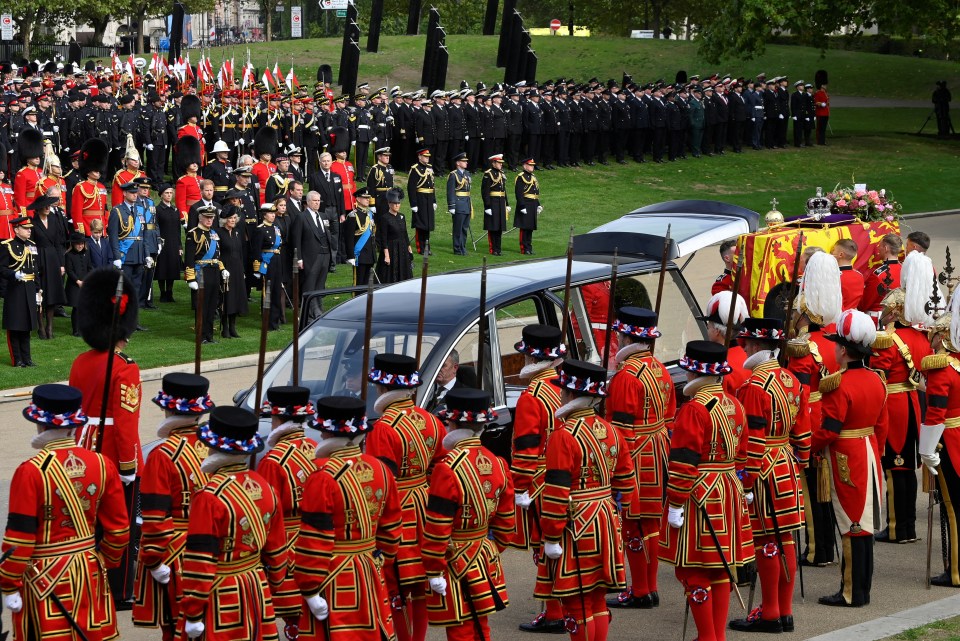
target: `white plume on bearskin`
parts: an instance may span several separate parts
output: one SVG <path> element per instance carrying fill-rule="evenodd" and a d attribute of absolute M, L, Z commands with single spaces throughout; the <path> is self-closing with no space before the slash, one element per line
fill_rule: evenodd
<path fill-rule="evenodd" d="M 719 317 L 723 323 L 726 323 L 729 316 L 733 292 L 728 290 L 724 290 L 719 292 L 711 297 L 707 304 L 706 313 L 707 317 L 715 315 Z M 749 313 L 746 303 L 743 297 L 737 294 L 734 312 L 733 323 L 737 326 L 746 319 Z"/>
<path fill-rule="evenodd" d="M 843 312 L 837 320 L 837 332 L 846 339 L 867 348 L 873 345 L 876 338 L 877 329 L 875 321 L 868 315 L 858 310 L 851 309 Z"/>
<path fill-rule="evenodd" d="M 950 341 L 954 348 L 960 347 L 960 287 L 953 294 L 950 305 L 950 313 L 951 317 L 950 326 Z"/>
<path fill-rule="evenodd" d="M 822 325 L 826 325 L 836 320 L 842 310 L 842 294 L 840 284 L 840 270 L 836 258 L 824 252 L 816 252 L 808 259 L 804 272 L 801 293 L 797 303 L 797 308 L 805 307 L 807 313 L 822 318 Z"/>
<path fill-rule="evenodd" d="M 928 325 L 932 323 L 932 317 L 926 310 L 932 291 L 933 278 L 935 273 L 932 261 L 929 257 L 917 250 L 907 255 L 903 263 L 901 274 L 901 286 L 904 290 L 904 309 L 903 316 L 906 323 Z"/>

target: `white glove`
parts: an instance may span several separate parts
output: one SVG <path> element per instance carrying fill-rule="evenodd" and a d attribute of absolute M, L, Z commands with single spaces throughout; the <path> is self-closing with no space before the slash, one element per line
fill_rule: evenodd
<path fill-rule="evenodd" d="M 122 264 L 122 261 L 119 259 L 117 259 L 113 261 L 113 266 L 118 269 L 120 269 Z"/>
<path fill-rule="evenodd" d="M 537 206 L 536 214 L 537 212 L 538 216 L 542 211 L 543 210 L 542 206 Z"/>
<path fill-rule="evenodd" d="M 434 211 L 436 210 L 438 206 L 437 203 L 433 203 L 433 207 Z"/>
<path fill-rule="evenodd" d="M 525 208 L 521 208 L 519 211 L 520 213 L 525 215 L 526 214 L 526 210 Z M 508 207 L 508 211 L 509 213 L 509 209 Z"/>
<path fill-rule="evenodd" d="M 154 150 L 154 145 L 152 144 L 148 144 L 147 146 L 146 144 L 146 149 L 150 151 Z"/>
<path fill-rule="evenodd" d="M 196 291 L 200 288 L 199 287 L 198 283 L 195 281 L 191 281 L 188 283 L 188 287 L 192 290 Z"/>
<path fill-rule="evenodd" d="M 120 478 L 124 485 L 129 485 L 136 480 L 136 473 L 126 475 L 120 475 Z"/>
<path fill-rule="evenodd" d="M 234 142 L 235 147 L 241 147 L 243 143 L 242 139 L 239 139 Z"/>
<path fill-rule="evenodd" d="M 59 127 L 55 125 L 54 125 L 52 129 L 54 133 L 55 132 L 59 132 Z"/>
<path fill-rule="evenodd" d="M 221 276 L 222 280 L 226 281 L 229 280 L 230 276 L 230 272 L 225 269 L 221 271 Z"/>
<path fill-rule="evenodd" d="M 936 468 L 940 465 L 940 457 L 939 453 L 927 454 L 920 453 L 920 457 L 922 462 L 927 468 L 932 475 L 937 476 L 938 472 Z"/>
<path fill-rule="evenodd" d="M 746 492 L 744 496 L 745 500 L 748 505 L 752 505 L 752 504 L 754 500 L 754 493 L 751 491 L 747 492 Z"/>
<path fill-rule="evenodd" d="M 316 619 L 320 621 L 326 620 L 329 615 L 329 609 L 326 600 L 318 594 L 306 598 L 306 602 L 311 612 Z"/>
<path fill-rule="evenodd" d="M 411 211 L 414 213 L 417 213 L 418 211 L 418 207 L 411 207 Z"/>
<path fill-rule="evenodd" d="M 920 428 L 918 450 L 923 464 L 927 466 L 929 470 L 932 474 L 937 475 L 938 473 L 935 468 L 940 464 L 940 457 L 936 449 L 939 442 L 945 429 L 945 425 L 941 423 L 933 425 L 922 424 Z"/>
<path fill-rule="evenodd" d="M 448 211 L 450 215 L 454 215 L 455 213 L 455 209 L 449 209 Z"/>
<path fill-rule="evenodd" d="M 258 272 L 254 272 L 253 275 L 254 278 L 259 279 L 261 278 L 261 274 Z"/>
<path fill-rule="evenodd" d="M 352 259 L 347 259 L 346 263 L 352 266 L 352 267 L 356 267 L 356 259 L 350 258 Z"/>
<path fill-rule="evenodd" d="M 371 206 L 368 211 L 372 214 L 376 214 L 376 208 L 375 206 Z"/>
<path fill-rule="evenodd" d="M 557 559 L 561 557 L 563 553 L 563 546 L 559 543 L 553 543 L 549 542 L 544 545 L 544 555 L 550 559 Z"/>
<path fill-rule="evenodd" d="M 15 275 L 16 280 L 20 281 L 24 281 L 25 279 L 25 274 L 21 271 L 17 271 L 16 270 Z"/>
<path fill-rule="evenodd" d="M 752 120 L 750 121 L 755 122 L 756 120 L 756 118 L 754 117 L 750 119 Z"/>
<path fill-rule="evenodd" d="M 205 626 L 203 621 L 191 621 L 187 620 L 185 624 L 184 630 L 188 638 L 193 639 L 200 637 L 205 632 Z"/>
<path fill-rule="evenodd" d="M 515 504 L 520 507 L 524 509 L 528 508 L 532 502 L 532 498 L 530 496 L 528 490 L 523 492 L 515 495 Z"/>
<path fill-rule="evenodd" d="M 510 206 L 506 206 L 506 212 L 509 213 L 511 212 L 511 208 Z"/>
<path fill-rule="evenodd" d="M 146 268 L 148 269 L 152 269 L 154 265 L 154 260 L 152 257 L 148 256 L 145 261 Z"/>
<path fill-rule="evenodd" d="M 484 212 L 485 215 L 492 215 L 492 210 L 490 209 L 485 209 Z"/>
<path fill-rule="evenodd" d="M 447 586 L 447 581 L 441 576 L 429 578 L 428 582 L 430 587 L 432 591 L 437 593 L 442 596 L 446 596 Z"/>
<path fill-rule="evenodd" d="M 356 145 L 356 141 L 351 141 L 351 146 L 355 146 Z"/>
<path fill-rule="evenodd" d="M 372 142 L 378 142 L 378 137 L 373 137 L 372 140 Z"/>
<path fill-rule="evenodd" d="M 798 117 L 794 116 L 793 115 L 792 120 L 796 121 L 798 119 L 796 118 Z"/>
<path fill-rule="evenodd" d="M 823 102 L 821 103 L 820 104 L 821 107 L 826 107 L 827 105 L 827 103 Z"/>
<path fill-rule="evenodd" d="M 465 135 L 464 141 L 465 139 L 465 141 L 469 141 L 469 135 Z"/>
<path fill-rule="evenodd" d="M 169 583 L 171 576 L 171 569 L 167 564 L 162 564 L 157 567 L 149 571 L 156 582 L 163 584 Z"/>
<path fill-rule="evenodd" d="M 780 114 L 778 115 L 779 119 L 784 119 L 784 115 L 782 114 Z"/>
<path fill-rule="evenodd" d="M 303 260 L 301 259 L 302 260 L 298 260 L 298 269 L 302 270 L 303 268 Z"/>
<path fill-rule="evenodd" d="M 14 592 L 4 597 L 4 604 L 7 609 L 14 613 L 19 613 L 22 609 L 23 605 L 22 598 L 19 592 Z"/>
<path fill-rule="evenodd" d="M 684 523 L 684 511 L 683 507 L 678 507 L 668 506 L 668 523 L 671 527 L 678 528 L 682 527 Z"/>

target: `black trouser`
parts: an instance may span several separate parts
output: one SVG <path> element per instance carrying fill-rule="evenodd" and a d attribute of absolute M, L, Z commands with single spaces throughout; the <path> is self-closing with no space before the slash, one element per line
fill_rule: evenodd
<path fill-rule="evenodd" d="M 669 130 L 669 160 L 674 161 L 683 154 L 684 134 L 683 130 Z"/>
<path fill-rule="evenodd" d="M 465 255 L 468 230 L 470 221 L 469 216 L 469 212 L 453 214 L 453 249 L 455 254 Z"/>
<path fill-rule="evenodd" d="M 32 362 L 30 348 L 31 331 L 7 330 L 7 338 L 9 349 L 11 355 L 12 365 L 16 366 L 21 363 L 28 363 Z"/>
<path fill-rule="evenodd" d="M 581 156 L 580 152 L 581 140 L 581 134 L 571 132 L 569 136 L 569 142 L 568 146 L 569 152 L 569 164 L 579 164 Z"/>
<path fill-rule="evenodd" d="M 599 131 L 592 131 L 590 132 L 584 132 L 581 140 L 582 144 L 582 152 L 583 160 L 587 163 L 593 163 L 596 151 L 597 139 L 599 135 Z"/>
<path fill-rule="evenodd" d="M 568 165 L 570 162 L 569 152 L 570 134 L 569 132 L 562 131 L 557 134 L 557 162 L 562 166 Z"/>
<path fill-rule="evenodd" d="M 530 158 L 534 159 L 537 163 L 543 163 L 541 152 L 542 150 L 542 142 L 543 136 L 539 134 L 533 134 L 528 137 L 527 153 L 524 159 Z"/>
<path fill-rule="evenodd" d="M 793 143 L 795 147 L 800 147 L 803 143 L 803 137 L 804 125 L 803 121 L 798 118 L 793 120 Z"/>
<path fill-rule="evenodd" d="M 358 285 L 363 286 L 368 285 L 371 271 L 374 265 L 366 264 L 357 264 L 354 270 L 354 286 Z"/>
<path fill-rule="evenodd" d="M 521 254 L 527 254 L 532 253 L 532 242 L 533 230 L 519 229 L 519 242 Z"/>
<path fill-rule="evenodd" d="M 818 116 L 816 119 L 816 136 L 817 144 L 821 145 L 825 145 L 826 143 L 825 137 L 829 119 L 829 116 Z"/>
<path fill-rule="evenodd" d="M 630 141 L 630 154 L 637 162 L 644 162 L 644 150 L 647 139 L 649 135 L 649 128 L 636 128 L 631 130 Z"/>
<path fill-rule="evenodd" d="M 842 536 L 841 587 L 841 593 L 847 604 L 855 606 L 862 606 L 870 603 L 870 597 L 874 567 L 874 539 L 872 535 L 854 536 L 848 534 Z"/>
<path fill-rule="evenodd" d="M 597 131 L 597 155 L 599 163 L 605 163 L 610 149 L 610 143 L 611 131 Z"/>
<path fill-rule="evenodd" d="M 764 141 L 766 148 L 771 149 L 777 146 L 777 131 L 779 115 L 771 115 L 766 118 L 764 124 Z"/>
<path fill-rule="evenodd" d="M 137 292 L 138 302 L 142 301 L 144 297 L 142 293 L 144 288 L 144 264 L 133 264 L 123 263 L 122 268 L 125 279 L 129 281 L 133 286 L 135 291 Z"/>
<path fill-rule="evenodd" d="M 619 130 L 614 132 L 613 143 L 613 150 L 617 161 L 625 161 L 625 152 L 629 135 L 629 130 Z"/>
<path fill-rule="evenodd" d="M 519 158 L 521 149 L 521 135 L 519 134 L 508 133 L 506 140 L 506 158 L 508 166 L 511 169 L 516 168 L 519 162 Z"/>
<path fill-rule="evenodd" d="M 469 165 L 474 171 L 478 168 L 486 166 L 487 162 L 487 158 L 481 158 L 482 140 L 479 136 L 475 136 L 466 141 L 468 153 Z"/>
<path fill-rule="evenodd" d="M 960 498 L 960 478 L 955 465 L 951 458 L 951 450 L 947 448 L 941 452 L 941 463 L 936 481 L 942 501 L 940 514 L 943 557 L 943 567 L 953 586 L 960 586 L 960 559 L 958 553 L 958 543 L 957 502 Z M 953 452 L 952 456 L 957 456 L 957 452 Z"/>
<path fill-rule="evenodd" d="M 140 512 L 139 478 L 132 483 L 123 486 L 125 504 L 128 510 L 129 521 L 131 526 L 129 542 L 124 551 L 118 567 L 107 570 L 107 576 L 113 598 L 115 603 L 129 602 L 133 600 L 134 568 L 140 545 L 140 527 L 137 523 Z M 102 539 L 102 530 L 98 525 L 96 540 Z"/>
<path fill-rule="evenodd" d="M 733 121 L 733 125 L 732 129 L 733 133 L 732 138 L 734 152 L 740 152 L 742 148 L 742 144 L 744 139 L 744 122 L 740 121 Z"/>
<path fill-rule="evenodd" d="M 801 480 L 803 484 L 804 494 L 806 545 L 802 558 L 809 564 L 819 565 L 833 562 L 835 558 L 835 526 L 834 515 L 829 490 L 820 497 L 818 481 L 818 467 L 811 456 L 811 465 L 804 470 L 804 475 Z"/>
<path fill-rule="evenodd" d="M 663 153 L 666 140 L 666 127 L 656 127 L 653 129 L 652 148 L 653 161 L 662 162 L 663 158 Z"/>
<path fill-rule="evenodd" d="M 204 279 L 201 336 L 202 340 L 212 341 L 214 337 L 214 321 L 219 308 L 220 300 L 220 270 L 216 267 L 203 267 L 204 272 L 203 275 Z"/>
<path fill-rule="evenodd" d="M 501 240 L 503 231 L 488 231 L 488 238 L 489 254 L 498 255 L 501 253 Z"/>
<path fill-rule="evenodd" d="M 714 129 L 714 152 L 718 154 L 723 153 L 726 141 L 727 129 L 727 122 L 718 122 Z"/>
<path fill-rule="evenodd" d="M 152 288 L 155 268 L 145 268 L 143 272 L 141 289 L 138 290 L 139 296 L 139 303 L 141 308 L 145 307 L 148 302 L 152 303 Z"/>
<path fill-rule="evenodd" d="M 369 142 L 361 142 L 357 141 L 355 149 L 355 174 L 358 178 L 358 180 L 364 180 L 367 174 Z"/>
<path fill-rule="evenodd" d="M 908 415 L 904 447 L 899 451 L 894 450 L 888 441 L 885 445 L 881 462 L 885 473 L 886 487 L 887 524 L 890 541 L 908 541 L 916 539 L 916 504 L 918 487 L 916 471 L 919 461 L 919 446 L 918 419 L 914 414 L 912 399 L 908 399 Z M 907 395 L 913 395 L 917 392 L 908 392 Z"/>
<path fill-rule="evenodd" d="M 813 124 L 809 118 L 807 118 L 804 123 L 803 132 L 804 143 L 807 147 L 812 145 L 811 137 L 813 129 Z"/>
<path fill-rule="evenodd" d="M 148 150 L 146 153 L 147 157 L 147 172 L 149 177 L 156 183 L 162 181 L 165 173 L 164 169 L 165 161 L 167 154 L 167 148 L 157 145 L 152 151 Z"/>
<path fill-rule="evenodd" d="M 415 232 L 416 252 L 419 254 L 423 254 L 427 249 L 427 244 L 430 239 L 430 230 L 415 228 Z"/>
<path fill-rule="evenodd" d="M 552 166 L 556 162 L 555 153 L 556 142 L 557 134 L 547 134 L 542 137 L 541 146 L 541 152 L 542 160 L 537 159 L 537 162 L 541 162 L 547 166 Z"/>

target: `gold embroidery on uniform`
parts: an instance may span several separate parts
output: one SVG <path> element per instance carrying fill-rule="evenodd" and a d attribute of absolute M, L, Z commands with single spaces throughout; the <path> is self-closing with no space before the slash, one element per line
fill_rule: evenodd
<path fill-rule="evenodd" d="M 120 386 L 120 405 L 122 409 L 132 413 L 138 410 L 140 402 L 140 385 L 128 385 L 121 383 Z"/>
<path fill-rule="evenodd" d="M 604 423 L 597 421 L 591 426 L 591 430 L 594 435 L 598 440 L 602 440 L 606 439 L 607 435 L 607 429 Z"/>
<path fill-rule="evenodd" d="M 842 482 L 852 487 L 856 487 L 851 478 L 851 473 L 848 456 L 838 452 L 834 453 L 836 457 L 838 473 L 841 481 Z"/>
<path fill-rule="evenodd" d="M 492 483 L 488 480 L 483 482 L 482 487 L 484 494 L 489 494 L 492 490 Z"/>
<path fill-rule="evenodd" d="M 316 452 L 316 446 L 308 440 L 304 439 L 300 444 L 298 448 L 301 452 L 311 460 L 315 458 Z"/>
<path fill-rule="evenodd" d="M 194 445 L 194 451 L 196 455 L 197 455 L 201 462 L 206 459 L 209 454 L 209 448 L 206 443 L 200 440 L 197 440 Z M 195 480 L 192 475 L 190 480 Z"/>
<path fill-rule="evenodd" d="M 382 489 L 378 489 L 375 491 L 371 486 L 364 486 L 364 496 L 367 506 L 367 510 L 370 515 L 374 517 L 377 517 L 380 511 L 381 503 L 385 494 Z"/>
<path fill-rule="evenodd" d="M 477 455 L 476 463 L 477 469 L 479 474 L 484 476 L 491 475 L 493 466 L 492 461 L 481 452 Z"/>
<path fill-rule="evenodd" d="M 353 473 L 358 482 L 362 484 L 372 482 L 374 478 L 374 470 L 370 464 L 362 460 L 357 460 L 353 466 Z"/>
<path fill-rule="evenodd" d="M 784 387 L 789 389 L 793 387 L 793 377 L 785 370 L 780 370 L 779 376 L 780 380 Z"/>
<path fill-rule="evenodd" d="M 245 479 L 242 485 L 244 492 L 254 501 L 258 501 L 262 499 L 263 493 L 261 485 L 252 478 L 248 476 Z"/>
<path fill-rule="evenodd" d="M 62 466 L 68 478 L 74 479 L 77 478 L 82 478 L 86 473 L 86 464 L 71 451 Z"/>

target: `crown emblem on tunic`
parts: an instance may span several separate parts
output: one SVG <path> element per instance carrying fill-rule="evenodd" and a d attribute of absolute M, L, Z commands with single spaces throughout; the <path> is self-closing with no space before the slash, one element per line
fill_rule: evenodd
<path fill-rule="evenodd" d="M 362 460 L 358 460 L 353 467 L 354 475 L 360 483 L 368 483 L 373 481 L 374 477 L 374 470 L 370 464 Z"/>
<path fill-rule="evenodd" d="M 480 452 L 476 460 L 476 464 L 478 471 L 481 475 L 488 475 L 492 474 L 492 469 L 493 465 L 491 460 L 482 452 Z"/>
<path fill-rule="evenodd" d="M 261 485 L 250 477 L 247 477 L 244 481 L 242 485 L 244 491 L 252 500 L 257 501 L 261 500 L 263 493 Z"/>
<path fill-rule="evenodd" d="M 86 472 L 86 464 L 71 451 L 62 466 L 68 478 L 82 478 Z"/>

